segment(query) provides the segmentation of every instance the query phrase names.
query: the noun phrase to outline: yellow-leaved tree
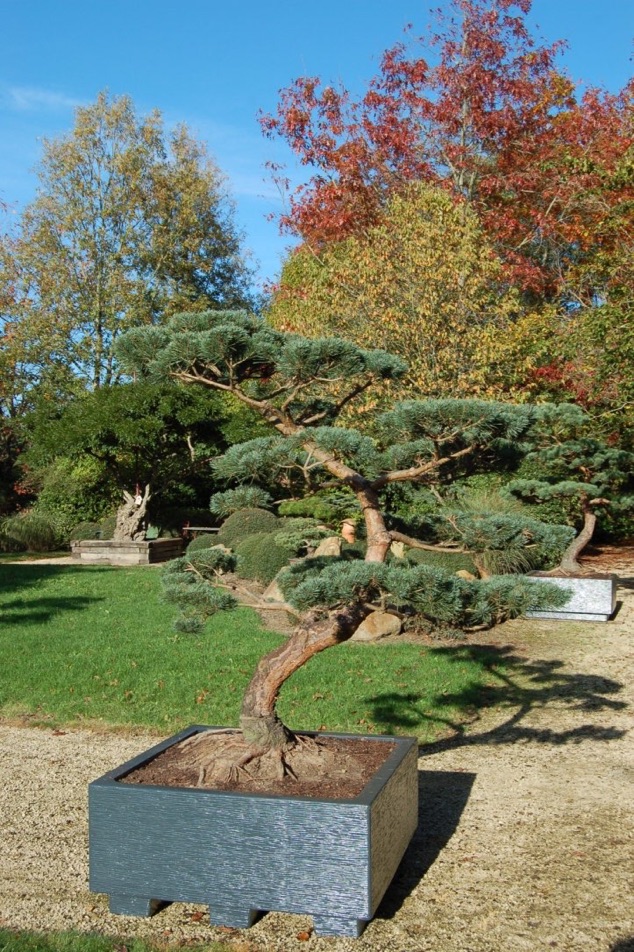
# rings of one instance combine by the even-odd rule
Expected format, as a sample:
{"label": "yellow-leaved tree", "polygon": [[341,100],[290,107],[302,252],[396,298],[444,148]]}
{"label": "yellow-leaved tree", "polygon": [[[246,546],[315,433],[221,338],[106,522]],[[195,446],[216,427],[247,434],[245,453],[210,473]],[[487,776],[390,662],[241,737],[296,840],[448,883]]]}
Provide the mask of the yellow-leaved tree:
{"label": "yellow-leaved tree", "polygon": [[305,244],[291,255],[285,265],[269,311],[269,319],[276,328],[313,337],[336,335],[362,345],[382,348],[405,358],[410,369],[403,384],[404,390],[435,396],[496,396],[513,390],[513,382],[499,357],[500,344],[511,327],[528,319],[518,293],[506,283],[502,267],[471,209],[441,189],[418,183],[392,199],[381,222],[362,235],[314,249]]}

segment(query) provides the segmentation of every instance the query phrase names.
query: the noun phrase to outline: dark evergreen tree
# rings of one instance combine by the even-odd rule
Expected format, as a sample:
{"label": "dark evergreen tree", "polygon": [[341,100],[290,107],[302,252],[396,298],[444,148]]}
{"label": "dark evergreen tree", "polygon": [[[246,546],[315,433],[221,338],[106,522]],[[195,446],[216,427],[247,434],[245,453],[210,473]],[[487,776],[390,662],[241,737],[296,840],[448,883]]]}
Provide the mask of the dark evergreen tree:
{"label": "dark evergreen tree", "polygon": [[575,405],[566,404],[555,407],[547,405],[537,409],[537,420],[531,435],[533,447],[526,457],[527,464],[533,467],[538,477],[513,480],[506,487],[507,492],[529,503],[541,504],[554,500],[560,502],[565,516],[577,532],[562,556],[560,563],[553,572],[577,573],[581,568],[577,558],[593,537],[601,513],[621,513],[634,511],[634,453],[609,446],[588,434],[590,419]]}
{"label": "dark evergreen tree", "polygon": [[[169,508],[206,508],[210,493],[210,459],[225,450],[230,443],[224,435],[224,427],[229,426],[235,413],[228,412],[226,401],[215,395],[179,387],[170,381],[154,383],[141,381],[101,388],[78,396],[67,404],[57,408],[44,401],[28,420],[29,449],[22,455],[28,474],[24,481],[38,494],[37,509],[55,516],[67,530],[82,520],[93,518],[120,505],[123,491],[134,493],[136,486],[151,485],[152,497],[150,516],[156,520]],[[74,474],[77,468],[88,473],[84,494],[76,493]]]}

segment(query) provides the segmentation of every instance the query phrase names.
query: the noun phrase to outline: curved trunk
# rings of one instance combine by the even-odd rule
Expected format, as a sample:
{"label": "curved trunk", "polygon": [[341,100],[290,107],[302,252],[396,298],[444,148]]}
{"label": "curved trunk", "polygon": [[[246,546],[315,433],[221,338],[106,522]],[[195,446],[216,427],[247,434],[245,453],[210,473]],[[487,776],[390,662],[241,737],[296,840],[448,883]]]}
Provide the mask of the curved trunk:
{"label": "curved trunk", "polygon": [[593,511],[587,510],[584,514],[584,524],[582,529],[578,535],[574,538],[564,553],[558,568],[564,572],[573,573],[581,571],[582,567],[578,561],[578,556],[590,541],[593,535],[595,529],[597,518]]}
{"label": "curved trunk", "polygon": [[369,487],[365,480],[355,483],[354,479],[350,484],[357,497],[361,507],[366,525],[367,545],[365,561],[381,563],[385,561],[392,542],[392,534],[387,530],[377,493]]}
{"label": "curved trunk", "polygon": [[315,609],[306,614],[293,634],[288,640],[260,660],[255,673],[244,695],[240,720],[240,726],[247,741],[260,749],[283,748],[293,741],[292,733],[282,724],[276,713],[276,703],[281,686],[297,670],[316,654],[328,648],[347,641],[371,610],[359,604],[326,612]]}
{"label": "curved trunk", "polygon": [[[371,610],[360,603],[328,611],[314,609],[306,614],[293,634],[285,643],[261,659],[244,696],[240,719],[240,726],[247,741],[254,747],[264,750],[276,749],[281,750],[293,742],[292,733],[282,724],[275,710],[279,690],[285,681],[317,653],[348,640]],[[384,562],[393,539],[386,527],[377,492],[369,481],[356,471],[307,439],[303,446],[314,459],[322,463],[325,469],[352,489],[358,499],[365,521],[367,536],[366,562]],[[295,435],[301,428],[287,421],[275,423],[276,428],[285,435]]]}

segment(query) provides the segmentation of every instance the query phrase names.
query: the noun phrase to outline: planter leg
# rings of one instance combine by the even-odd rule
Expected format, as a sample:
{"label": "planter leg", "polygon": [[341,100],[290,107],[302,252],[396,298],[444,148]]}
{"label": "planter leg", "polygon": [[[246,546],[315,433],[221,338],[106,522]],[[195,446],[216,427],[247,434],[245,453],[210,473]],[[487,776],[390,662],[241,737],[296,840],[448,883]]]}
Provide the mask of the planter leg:
{"label": "planter leg", "polygon": [[359,937],[367,924],[366,920],[332,915],[317,915],[313,914],[313,921],[315,933],[320,936],[342,936]]}
{"label": "planter leg", "polygon": [[147,917],[152,916],[158,909],[161,904],[159,900],[144,898],[146,897],[130,896],[111,895],[109,899],[109,906],[110,912],[114,914]]}
{"label": "planter leg", "polygon": [[216,901],[210,905],[209,914],[211,924],[217,926],[226,926],[236,928],[248,928],[253,924],[258,914],[258,910],[239,904],[231,904]]}

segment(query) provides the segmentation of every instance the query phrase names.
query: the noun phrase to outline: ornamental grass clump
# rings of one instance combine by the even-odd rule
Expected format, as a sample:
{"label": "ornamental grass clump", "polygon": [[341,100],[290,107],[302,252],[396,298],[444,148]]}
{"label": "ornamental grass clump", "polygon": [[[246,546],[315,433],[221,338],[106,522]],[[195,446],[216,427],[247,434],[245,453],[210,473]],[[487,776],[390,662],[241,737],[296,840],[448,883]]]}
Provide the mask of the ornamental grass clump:
{"label": "ornamental grass clump", "polygon": [[24,550],[39,553],[53,551],[62,545],[62,534],[56,521],[46,513],[33,509],[4,519],[0,526],[0,543],[6,551],[20,551]]}
{"label": "ornamental grass clump", "polygon": [[[321,754],[317,745],[300,741],[277,713],[277,699],[283,683],[316,654],[347,641],[365,618],[377,610],[417,613],[435,623],[474,628],[493,624],[531,608],[559,603],[567,596],[559,589],[516,576],[472,582],[426,566],[411,566],[401,559],[385,564],[396,534],[385,519],[390,488],[405,483],[436,486],[446,475],[454,479],[481,460],[518,450],[527,442],[537,419],[535,407],[477,400],[435,399],[402,402],[375,420],[372,436],[337,424],[343,411],[357,397],[402,378],[407,368],[402,360],[381,350],[367,350],[339,338],[310,339],[277,331],[242,311],[179,314],[163,325],[133,329],[121,337],[117,351],[127,369],[150,379],[172,379],[227,394],[259,414],[270,428],[270,435],[238,444],[214,461],[215,477],[234,486],[280,487],[288,498],[312,495],[337,485],[355,498],[365,532],[364,559],[335,558],[310,559],[286,569],[279,580],[287,602],[279,604],[296,620],[296,629],[282,644],[261,659],[243,697],[240,719],[241,736],[228,735],[222,755],[210,756],[203,731],[195,758],[206,781],[225,780],[244,769],[261,778],[313,771]],[[185,556],[168,568],[165,594],[180,607],[180,631],[200,630],[209,616],[236,603],[235,586],[227,580],[229,562],[218,555],[205,564]],[[247,534],[284,529],[271,513],[258,508],[234,513],[225,521],[218,539],[231,547]],[[288,762],[302,748],[302,768]]]}

